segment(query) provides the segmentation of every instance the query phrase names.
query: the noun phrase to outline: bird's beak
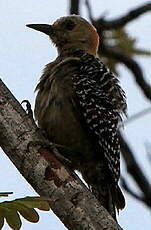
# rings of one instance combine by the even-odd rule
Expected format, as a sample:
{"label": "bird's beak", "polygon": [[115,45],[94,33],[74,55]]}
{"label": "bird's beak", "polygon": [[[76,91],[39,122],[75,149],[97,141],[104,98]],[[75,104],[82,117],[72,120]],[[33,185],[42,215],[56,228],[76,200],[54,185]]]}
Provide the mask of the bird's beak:
{"label": "bird's beak", "polygon": [[47,24],[30,24],[26,25],[26,26],[35,30],[37,30],[51,36],[52,34],[53,36],[54,31],[52,26]]}

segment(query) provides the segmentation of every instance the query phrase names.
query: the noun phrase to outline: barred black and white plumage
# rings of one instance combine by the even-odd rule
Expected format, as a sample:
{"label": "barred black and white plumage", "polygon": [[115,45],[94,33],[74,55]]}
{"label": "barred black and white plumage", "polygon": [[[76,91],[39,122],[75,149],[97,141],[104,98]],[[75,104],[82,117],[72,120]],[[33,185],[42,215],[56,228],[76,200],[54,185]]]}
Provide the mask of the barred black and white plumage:
{"label": "barred black and white plumage", "polygon": [[117,131],[119,122],[121,121],[121,114],[126,112],[125,93],[119,85],[118,80],[106,67],[99,59],[89,54],[83,54],[81,57],[81,61],[78,73],[74,74],[72,78],[74,87],[82,112],[91,131],[103,151],[108,167],[110,171],[110,175],[115,184],[117,184],[120,176],[120,148]]}

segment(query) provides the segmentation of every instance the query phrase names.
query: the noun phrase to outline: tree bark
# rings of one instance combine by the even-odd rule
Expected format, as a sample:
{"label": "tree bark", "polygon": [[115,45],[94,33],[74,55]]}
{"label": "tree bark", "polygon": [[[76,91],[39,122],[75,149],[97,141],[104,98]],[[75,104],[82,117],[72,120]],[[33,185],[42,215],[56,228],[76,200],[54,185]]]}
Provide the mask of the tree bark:
{"label": "tree bark", "polygon": [[120,230],[120,227],[109,214],[99,203],[91,193],[75,174],[65,167],[62,164],[55,156],[53,152],[43,147],[48,144],[45,138],[37,127],[34,121],[24,110],[19,103],[14,97],[1,80],[0,81],[0,145],[9,158],[14,164],[19,171],[39,195],[47,197],[51,208],[53,211],[60,219],[68,229],[77,230]]}

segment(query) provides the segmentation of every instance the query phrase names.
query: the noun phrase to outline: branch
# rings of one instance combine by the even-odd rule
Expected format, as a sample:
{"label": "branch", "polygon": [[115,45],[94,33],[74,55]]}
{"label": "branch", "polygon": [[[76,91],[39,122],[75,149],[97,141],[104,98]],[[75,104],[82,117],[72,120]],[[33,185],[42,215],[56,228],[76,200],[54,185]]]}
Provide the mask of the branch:
{"label": "branch", "polygon": [[105,47],[107,46],[102,45],[100,53],[102,52],[103,55],[117,60],[125,65],[133,74],[136,82],[143,92],[148,99],[151,100],[151,86],[146,82],[144,78],[143,73],[140,66],[139,65],[136,61],[124,54],[118,51],[111,48]]}
{"label": "branch", "polygon": [[31,118],[24,110],[19,103],[14,97],[1,80],[0,81],[0,143],[2,148],[9,158],[14,164],[19,171],[39,195],[47,197],[50,205],[53,211],[68,229],[85,230],[122,230],[113,219],[94,197],[91,193],[75,174],[61,164],[55,156],[53,152],[45,148],[44,145],[47,144],[46,140]]}
{"label": "branch", "polygon": [[146,177],[136,161],[130,148],[120,133],[119,134],[121,147],[121,151],[123,156],[126,163],[127,170],[128,172],[132,177],[135,181],[142,192],[143,194],[144,199],[143,200],[146,205],[151,208],[151,186],[148,181]]}
{"label": "branch", "polygon": [[148,162],[149,162],[151,168],[151,146],[150,142],[145,142],[144,145],[147,155]]}
{"label": "branch", "polygon": [[126,181],[122,176],[120,179],[122,187],[124,188],[122,189],[126,189],[124,190],[136,199],[140,201],[144,201],[142,197],[136,194],[129,186],[126,182]]}
{"label": "branch", "polygon": [[74,14],[79,15],[79,0],[70,0],[70,8],[69,12],[71,15]]}
{"label": "branch", "polygon": [[128,23],[145,13],[151,10],[151,3],[150,3],[140,6],[137,8],[128,12],[128,13],[121,17],[114,20],[112,20],[108,21],[103,18],[101,18],[97,20],[97,24],[101,23],[100,24],[100,27],[102,24],[103,29],[109,30],[112,29],[116,29],[120,28],[124,26]]}
{"label": "branch", "polygon": [[92,10],[90,5],[89,0],[85,0],[85,4],[87,8],[89,18],[91,22],[95,21],[93,19]]}
{"label": "branch", "polygon": [[126,125],[130,123],[133,122],[138,119],[143,117],[149,113],[151,113],[151,107],[150,107],[148,108],[147,108],[139,112],[134,114],[134,115],[131,116],[123,122],[125,126]]}

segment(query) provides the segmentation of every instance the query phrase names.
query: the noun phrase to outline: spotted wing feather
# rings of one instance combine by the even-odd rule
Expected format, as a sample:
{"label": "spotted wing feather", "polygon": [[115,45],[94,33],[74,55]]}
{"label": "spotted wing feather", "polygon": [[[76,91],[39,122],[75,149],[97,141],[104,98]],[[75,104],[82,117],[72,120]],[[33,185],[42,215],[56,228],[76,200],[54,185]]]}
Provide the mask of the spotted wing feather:
{"label": "spotted wing feather", "polygon": [[116,185],[119,179],[120,173],[120,149],[117,131],[119,122],[121,119],[121,113],[125,112],[126,108],[125,95],[118,83],[118,79],[111,73],[109,71],[101,61],[93,56],[88,54],[82,54],[79,66],[78,73],[73,75],[73,83],[74,89],[76,93],[82,113],[89,128],[92,134],[96,140],[101,150],[104,150],[99,154],[103,154],[105,158],[110,174],[112,180]]}

